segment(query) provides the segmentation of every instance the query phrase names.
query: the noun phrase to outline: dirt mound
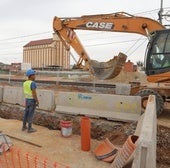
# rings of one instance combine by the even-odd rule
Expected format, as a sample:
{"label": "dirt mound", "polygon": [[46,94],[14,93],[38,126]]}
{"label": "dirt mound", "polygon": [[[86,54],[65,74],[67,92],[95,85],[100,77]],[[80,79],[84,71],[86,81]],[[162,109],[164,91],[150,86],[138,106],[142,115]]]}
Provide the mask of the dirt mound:
{"label": "dirt mound", "polygon": [[[169,168],[170,166],[170,128],[164,126],[158,125],[157,128],[157,152],[156,150],[157,157],[156,155],[157,161],[157,168]],[[128,137],[130,135],[134,134],[134,132],[136,127],[136,123],[134,122],[132,123],[128,123],[124,124],[112,131],[103,136],[104,138],[108,138],[113,144],[121,147],[124,143]]]}
{"label": "dirt mound", "polygon": [[144,72],[143,71],[139,72],[129,72],[121,71],[119,75],[112,79],[104,80],[100,80],[96,78],[92,77],[94,76],[88,77],[84,77],[79,79],[82,81],[91,82],[96,81],[94,82],[110,83],[124,83],[135,82],[148,83],[147,80],[147,78]]}
{"label": "dirt mound", "polygon": [[166,167],[170,167],[170,128],[165,127],[163,126],[159,126],[158,124],[157,137],[157,162],[158,164],[163,163],[166,165],[168,166]]}
{"label": "dirt mound", "polygon": [[146,74],[145,76],[144,72],[127,72],[121,71],[121,72],[118,76],[111,80],[114,82],[123,82],[127,83],[132,82],[136,82],[147,83]]}

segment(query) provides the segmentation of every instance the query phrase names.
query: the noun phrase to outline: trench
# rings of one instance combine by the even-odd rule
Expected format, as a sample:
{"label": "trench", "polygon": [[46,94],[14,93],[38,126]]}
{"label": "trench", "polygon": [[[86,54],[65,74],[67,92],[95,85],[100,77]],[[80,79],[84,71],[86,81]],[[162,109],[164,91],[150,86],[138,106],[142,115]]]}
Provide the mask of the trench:
{"label": "trench", "polygon": [[[63,120],[70,120],[73,122],[72,131],[73,134],[80,135],[80,120],[82,116],[78,115],[73,115],[58,113],[54,112],[50,112],[38,110],[36,109],[34,116],[33,123],[33,124],[43,126],[53,130],[60,130],[60,121]],[[119,128],[120,127],[125,123],[123,122],[121,122],[109,121],[105,119],[101,118],[90,118],[91,122],[91,138],[101,140],[107,133]],[[0,106],[0,117],[6,119],[14,119],[22,121],[24,113],[24,107],[17,105],[8,104],[4,103],[1,103]]]}
{"label": "trench", "polygon": [[[136,128],[137,122],[132,122],[126,123],[124,122],[110,121],[103,118],[91,118],[90,116],[91,126],[91,137],[92,139],[103,140],[107,138],[114,144],[120,146],[122,146],[128,137],[130,135],[134,134]],[[60,130],[60,121],[63,119],[68,119],[72,121],[73,123],[72,130],[72,134],[80,135],[80,120],[82,116],[76,115],[68,115],[60,113],[43,111],[39,110],[36,110],[34,117],[33,124],[34,124],[46,127],[49,129],[56,130]],[[169,143],[170,145],[170,129],[166,127],[158,125],[157,134],[157,168],[160,167],[166,168],[170,167],[170,154],[168,149],[170,148]],[[14,119],[22,121],[22,120],[24,113],[24,107],[17,105],[8,104],[4,103],[0,103],[0,116],[1,118],[10,119]],[[22,128],[22,125],[17,126]]]}

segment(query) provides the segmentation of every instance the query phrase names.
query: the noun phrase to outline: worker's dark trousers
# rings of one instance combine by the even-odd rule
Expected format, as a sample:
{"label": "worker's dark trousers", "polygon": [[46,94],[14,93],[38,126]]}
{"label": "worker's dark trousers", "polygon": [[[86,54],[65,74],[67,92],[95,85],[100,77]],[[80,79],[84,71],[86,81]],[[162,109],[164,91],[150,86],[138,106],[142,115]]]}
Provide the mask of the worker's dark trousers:
{"label": "worker's dark trousers", "polygon": [[26,103],[25,106],[25,111],[23,121],[23,127],[25,127],[28,122],[28,128],[29,130],[32,126],[33,117],[36,105],[36,101],[33,99],[26,99],[25,102]]}

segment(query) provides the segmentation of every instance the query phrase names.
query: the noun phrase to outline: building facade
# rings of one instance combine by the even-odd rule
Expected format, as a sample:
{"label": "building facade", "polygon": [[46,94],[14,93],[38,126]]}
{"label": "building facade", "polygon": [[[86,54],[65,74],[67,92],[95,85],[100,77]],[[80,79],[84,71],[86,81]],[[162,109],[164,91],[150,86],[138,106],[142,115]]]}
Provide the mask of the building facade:
{"label": "building facade", "polygon": [[53,38],[46,39],[33,41],[30,42],[24,46],[23,47],[23,63],[30,63],[32,68],[39,68],[56,67],[60,67],[63,69],[70,69],[70,52],[66,50],[61,41],[56,34],[53,34]]}
{"label": "building facade", "polygon": [[125,72],[133,72],[137,71],[137,67],[138,66],[134,65],[134,63],[129,60],[127,60],[129,61],[125,63],[123,69]]}

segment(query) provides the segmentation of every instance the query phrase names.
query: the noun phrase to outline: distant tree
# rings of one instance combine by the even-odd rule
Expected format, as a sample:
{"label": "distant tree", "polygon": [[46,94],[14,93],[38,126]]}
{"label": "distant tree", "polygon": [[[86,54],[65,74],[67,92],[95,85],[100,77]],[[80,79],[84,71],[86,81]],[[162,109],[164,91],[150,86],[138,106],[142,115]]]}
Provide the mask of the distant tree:
{"label": "distant tree", "polygon": [[141,61],[137,61],[136,63],[139,68],[140,66],[140,71],[144,71],[145,70],[144,65],[145,64]]}
{"label": "distant tree", "polygon": [[142,61],[138,61],[136,62],[137,66],[143,67],[144,65],[144,63]]}

